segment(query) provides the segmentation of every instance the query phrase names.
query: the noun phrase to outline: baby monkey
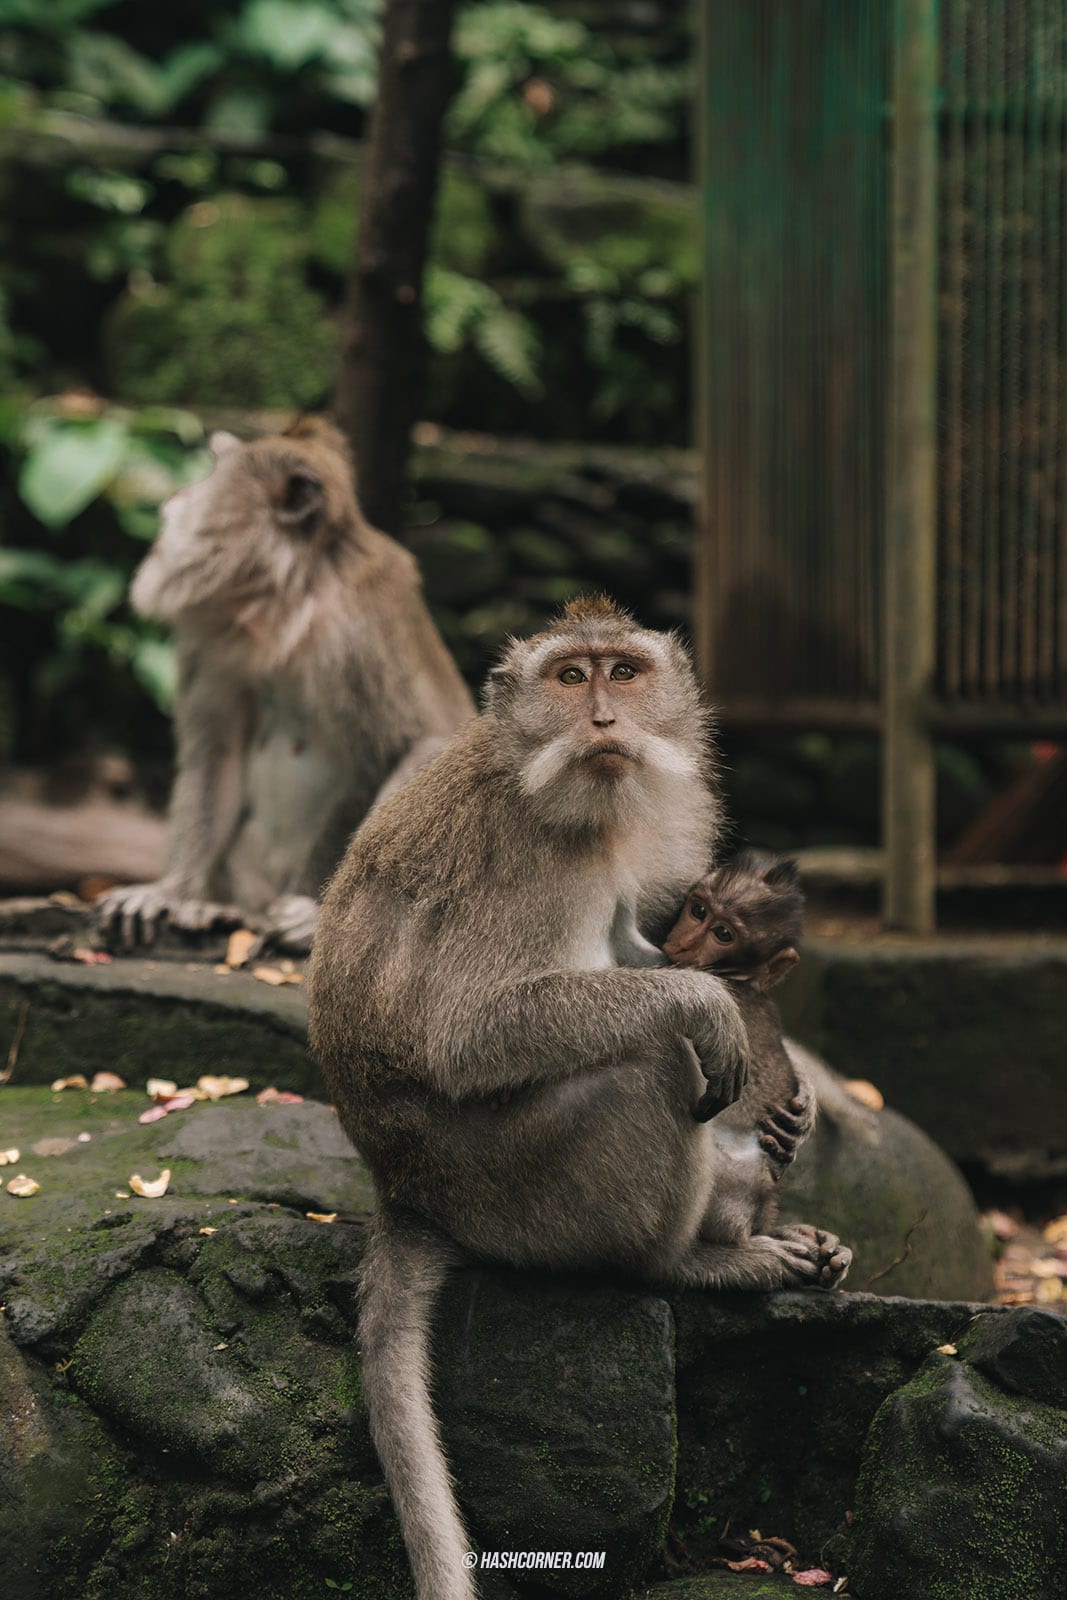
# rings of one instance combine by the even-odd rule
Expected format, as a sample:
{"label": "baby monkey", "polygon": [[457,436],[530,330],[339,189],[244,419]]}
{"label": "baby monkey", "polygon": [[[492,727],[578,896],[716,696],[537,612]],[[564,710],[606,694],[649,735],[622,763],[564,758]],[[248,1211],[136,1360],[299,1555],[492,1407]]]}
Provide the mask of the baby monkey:
{"label": "baby monkey", "polygon": [[[770,1175],[776,1181],[814,1125],[814,1103],[809,1086],[801,1080],[784,1047],[777,1007],[766,995],[800,959],[797,950],[803,927],[803,899],[796,862],[791,859],[763,859],[747,851],[725,866],[713,870],[688,891],[683,910],[662,947],[672,964],[710,971],[730,982],[748,1029],[751,1053],[749,1078],[741,1099],[719,1118],[715,1132],[742,1134],[756,1125],[759,1145],[770,1159]],[[696,1105],[694,1115],[702,1121],[715,1115],[719,1105],[708,1091]]]}

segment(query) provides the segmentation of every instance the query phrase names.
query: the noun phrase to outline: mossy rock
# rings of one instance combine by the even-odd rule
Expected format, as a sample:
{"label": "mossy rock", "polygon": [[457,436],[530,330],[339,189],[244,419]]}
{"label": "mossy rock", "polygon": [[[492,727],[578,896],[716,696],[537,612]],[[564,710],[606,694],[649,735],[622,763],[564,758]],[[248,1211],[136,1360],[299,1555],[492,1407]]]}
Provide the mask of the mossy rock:
{"label": "mossy rock", "polygon": [[[849,1567],[854,1592],[864,1600],[898,1600],[901,1595],[921,1595],[926,1600],[1062,1600],[1067,1562],[1067,1524],[1063,1512],[1064,1485],[1067,1480],[1067,1410],[999,1383],[978,1365],[986,1350],[981,1318],[975,1331],[952,1348],[931,1355],[914,1379],[882,1405],[872,1425],[859,1479]],[[1067,1325],[1052,1313],[1009,1313],[1009,1327],[998,1326],[999,1344],[1051,1341],[1058,1349],[1060,1367],[1067,1361]]]}

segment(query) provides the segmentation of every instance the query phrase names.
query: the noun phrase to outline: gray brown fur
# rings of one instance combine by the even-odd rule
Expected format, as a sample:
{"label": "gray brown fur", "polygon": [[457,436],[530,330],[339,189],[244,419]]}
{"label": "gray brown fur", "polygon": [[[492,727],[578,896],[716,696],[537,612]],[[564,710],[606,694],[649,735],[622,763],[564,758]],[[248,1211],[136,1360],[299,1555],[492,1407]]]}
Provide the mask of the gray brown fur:
{"label": "gray brown fur", "polygon": [[235,918],[250,922],[289,948],[306,950],[316,921],[318,893],[389,775],[412,770],[474,712],[473,702],[426,609],[414,560],[397,543],[368,525],[359,511],[347,452],[339,432],[314,422],[243,444],[231,435],[213,435],[216,469],[166,503],[160,535],[134,578],[131,601],[141,614],[169,623],[180,664],[176,708],[177,774],[171,800],[167,861],[161,881],[114,891],[99,906],[100,923],[127,944],[149,939],[161,917],[192,930]]}
{"label": "gray brown fur", "polygon": [[[687,657],[675,638],[646,632],[605,603],[586,602],[545,634],[511,645],[491,680],[485,714],[363,823],[327,893],[308,976],[310,1037],[344,1127],[371,1166],[380,1206],[363,1283],[361,1339],[371,1425],[401,1520],[420,1600],[471,1600],[476,1588],[460,1559],[469,1542],[457,1512],[427,1396],[429,1316],[444,1266],[456,1254],[523,1267],[620,1270],[640,1280],[696,1287],[764,1288],[839,1280],[848,1258],[828,1236],[780,1234],[725,1243],[704,1233],[722,1164],[710,1129],[692,1116],[693,1101],[708,1083],[724,1107],[735,1101],[744,1083],[746,1033],[729,987],[708,975],[671,968],[640,930],[667,918],[712,854],[720,823],[706,719]],[[568,659],[588,678],[564,685]],[[636,663],[632,683],[616,676]],[[502,1110],[489,1102],[510,1090]]]}

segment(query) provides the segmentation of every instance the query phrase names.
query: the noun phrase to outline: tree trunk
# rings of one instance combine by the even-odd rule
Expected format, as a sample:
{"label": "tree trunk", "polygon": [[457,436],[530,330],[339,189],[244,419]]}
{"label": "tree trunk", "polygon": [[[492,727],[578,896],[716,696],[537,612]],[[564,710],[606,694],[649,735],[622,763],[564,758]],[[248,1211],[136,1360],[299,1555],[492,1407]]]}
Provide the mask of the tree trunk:
{"label": "tree trunk", "polygon": [[401,522],[410,431],[419,407],[424,359],[422,319],[422,278],[439,168],[441,122],[452,91],[453,75],[449,43],[454,0],[385,0],[378,97],[373,119],[358,241],[342,321],[342,360],[334,406],[354,452],[360,501],[372,524],[395,533]]}

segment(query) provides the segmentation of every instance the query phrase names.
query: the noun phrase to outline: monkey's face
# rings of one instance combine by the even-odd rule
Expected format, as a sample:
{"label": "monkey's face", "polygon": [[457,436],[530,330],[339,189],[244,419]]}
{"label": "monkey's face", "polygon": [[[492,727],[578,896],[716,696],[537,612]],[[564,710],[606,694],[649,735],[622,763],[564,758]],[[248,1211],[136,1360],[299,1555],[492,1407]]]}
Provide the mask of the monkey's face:
{"label": "monkey's face", "polygon": [[707,970],[735,971],[745,967],[750,954],[744,928],[735,917],[727,915],[709,887],[699,887],[688,895],[680,915],[662,948],[673,964]]}

